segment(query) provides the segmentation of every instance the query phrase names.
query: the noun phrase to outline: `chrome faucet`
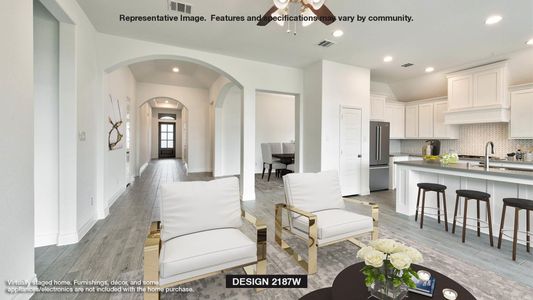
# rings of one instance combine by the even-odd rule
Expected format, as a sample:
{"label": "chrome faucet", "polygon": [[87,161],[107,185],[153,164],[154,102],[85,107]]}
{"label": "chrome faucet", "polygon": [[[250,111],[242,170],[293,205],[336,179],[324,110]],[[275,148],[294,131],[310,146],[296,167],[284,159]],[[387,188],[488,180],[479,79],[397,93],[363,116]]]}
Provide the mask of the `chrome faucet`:
{"label": "chrome faucet", "polygon": [[490,167],[489,164],[490,160],[489,156],[489,152],[488,150],[490,145],[491,149],[491,154],[494,154],[494,144],[492,141],[488,141],[485,148],[485,165],[484,167],[486,171],[488,171]]}

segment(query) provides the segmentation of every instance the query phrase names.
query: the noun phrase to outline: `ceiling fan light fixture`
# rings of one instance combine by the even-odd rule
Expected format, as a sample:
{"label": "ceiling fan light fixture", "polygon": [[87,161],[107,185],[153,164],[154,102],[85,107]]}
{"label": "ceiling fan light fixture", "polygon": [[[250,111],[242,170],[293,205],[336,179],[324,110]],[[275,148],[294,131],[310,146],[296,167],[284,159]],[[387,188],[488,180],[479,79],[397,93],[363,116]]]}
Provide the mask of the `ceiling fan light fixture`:
{"label": "ceiling fan light fixture", "polygon": [[273,0],[275,6],[279,9],[285,9],[288,5],[289,4],[289,0]]}
{"label": "ceiling fan light fixture", "polygon": [[[272,13],[271,16],[276,18],[280,18],[286,15],[287,15],[287,11],[283,9],[279,9]],[[285,21],[281,19],[282,20],[277,20],[275,21],[278,25],[283,27],[285,23]]]}
{"label": "ceiling fan light fixture", "polygon": [[302,22],[302,26],[305,27],[306,27],[314,23],[314,17],[316,17],[316,16],[311,9],[307,8],[305,8],[302,13],[302,16],[305,17],[309,17],[309,20],[303,20]]}
{"label": "ceiling fan light fixture", "polygon": [[316,10],[320,9],[324,4],[325,2],[325,0],[310,0],[310,3],[312,7]]}

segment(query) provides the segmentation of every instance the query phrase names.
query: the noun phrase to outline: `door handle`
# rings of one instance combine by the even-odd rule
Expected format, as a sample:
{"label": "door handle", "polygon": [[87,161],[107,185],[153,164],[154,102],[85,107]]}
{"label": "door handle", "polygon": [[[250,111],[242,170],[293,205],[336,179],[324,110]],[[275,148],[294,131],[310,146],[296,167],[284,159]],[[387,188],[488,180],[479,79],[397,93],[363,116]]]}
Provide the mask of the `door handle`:
{"label": "door handle", "polygon": [[358,158],[362,158],[362,155],[360,154],[357,155]]}

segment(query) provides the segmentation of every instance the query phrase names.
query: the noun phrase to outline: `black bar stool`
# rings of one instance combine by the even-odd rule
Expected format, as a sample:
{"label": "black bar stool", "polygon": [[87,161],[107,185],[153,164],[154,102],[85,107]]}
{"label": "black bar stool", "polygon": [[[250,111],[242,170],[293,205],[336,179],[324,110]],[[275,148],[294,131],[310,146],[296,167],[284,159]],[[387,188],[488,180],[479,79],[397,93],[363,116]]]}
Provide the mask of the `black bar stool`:
{"label": "black bar stool", "polygon": [[519,218],[519,211],[522,209],[526,210],[526,244],[527,252],[530,252],[530,212],[533,211],[533,200],[524,199],[516,198],[504,198],[503,201],[504,205],[503,205],[501,222],[498,243],[498,249],[502,248],[501,247],[502,236],[504,231],[510,231],[508,230],[504,230],[504,226],[505,216],[507,206],[514,207],[515,209],[514,223],[513,234],[513,247],[512,258],[514,262],[516,260],[516,256],[518,236]]}
{"label": "black bar stool", "polygon": [[[415,221],[418,221],[418,216],[420,204],[420,200],[421,192],[423,192],[421,211],[420,218],[420,228],[423,229],[423,224],[425,205],[426,192],[437,192],[437,215],[438,223],[441,224],[440,196],[441,192],[443,196],[443,207],[444,213],[445,230],[448,231],[447,213],[446,204],[446,198],[445,191],[447,187],[443,185],[431,183],[418,183],[418,197],[417,199]],[[427,207],[429,208],[436,209],[433,207]]]}
{"label": "black bar stool", "polygon": [[[478,191],[470,190],[456,190],[457,195],[454,213],[454,217],[452,230],[452,234],[454,234],[456,225],[457,215],[459,205],[461,197],[465,198],[463,216],[462,242],[465,243],[466,232],[467,224],[467,219],[474,219],[472,218],[468,218],[467,214],[468,200],[477,200],[477,218],[475,219],[477,222],[477,235],[479,238],[480,234],[481,222],[487,224],[489,231],[490,244],[492,248],[493,246],[492,219],[491,216],[490,199],[491,195],[487,193]],[[481,220],[480,217],[480,201],[486,202],[487,216],[487,221]]]}

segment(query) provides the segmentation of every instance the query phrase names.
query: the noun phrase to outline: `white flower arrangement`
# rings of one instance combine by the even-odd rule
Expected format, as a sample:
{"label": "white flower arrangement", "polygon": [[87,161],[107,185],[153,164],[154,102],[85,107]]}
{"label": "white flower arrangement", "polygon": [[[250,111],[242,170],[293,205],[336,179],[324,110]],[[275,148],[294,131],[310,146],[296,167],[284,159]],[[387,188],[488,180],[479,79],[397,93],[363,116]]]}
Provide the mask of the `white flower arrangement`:
{"label": "white flower arrangement", "polygon": [[357,253],[357,257],[365,261],[365,266],[362,271],[366,276],[365,281],[366,286],[371,286],[374,282],[379,281],[384,282],[391,281],[395,287],[404,284],[409,287],[415,287],[411,275],[418,279],[418,274],[410,268],[412,263],[419,263],[423,261],[422,254],[416,249],[405,245],[390,239],[378,239],[370,242],[368,246],[361,248]]}

